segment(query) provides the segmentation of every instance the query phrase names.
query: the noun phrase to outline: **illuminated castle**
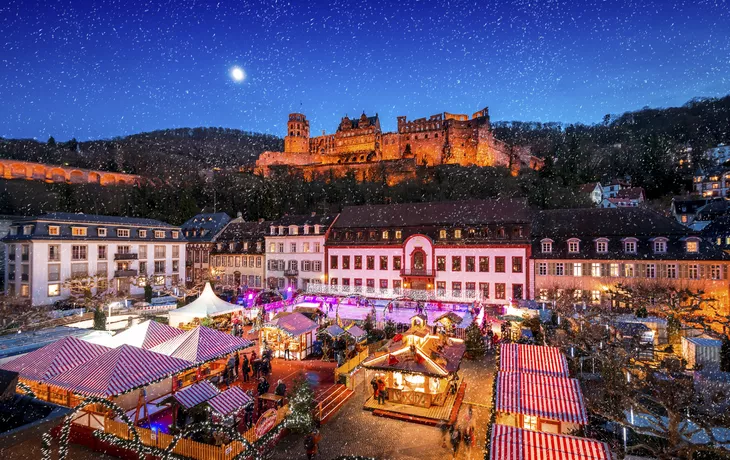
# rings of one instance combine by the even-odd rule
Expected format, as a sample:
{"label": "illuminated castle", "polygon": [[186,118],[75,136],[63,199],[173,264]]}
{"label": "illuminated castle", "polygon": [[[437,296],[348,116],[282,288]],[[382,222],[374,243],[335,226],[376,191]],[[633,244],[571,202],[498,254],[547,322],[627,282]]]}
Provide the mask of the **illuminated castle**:
{"label": "illuminated castle", "polygon": [[306,178],[310,179],[319,174],[333,174],[338,177],[351,169],[361,179],[367,178],[379,166],[387,168],[392,175],[403,177],[414,174],[416,166],[434,166],[448,164],[487,166],[501,166],[517,168],[524,166],[539,168],[540,160],[523,151],[511,151],[505,144],[493,137],[487,107],[471,115],[443,113],[409,121],[405,115],[397,118],[397,132],[382,132],[378,115],[369,117],[364,113],[357,119],[342,118],[336,132],[310,138],[310,126],[305,114],[295,113],[289,114],[283,152],[263,152],[256,163],[256,171],[267,176],[278,166],[294,167],[303,171]]}

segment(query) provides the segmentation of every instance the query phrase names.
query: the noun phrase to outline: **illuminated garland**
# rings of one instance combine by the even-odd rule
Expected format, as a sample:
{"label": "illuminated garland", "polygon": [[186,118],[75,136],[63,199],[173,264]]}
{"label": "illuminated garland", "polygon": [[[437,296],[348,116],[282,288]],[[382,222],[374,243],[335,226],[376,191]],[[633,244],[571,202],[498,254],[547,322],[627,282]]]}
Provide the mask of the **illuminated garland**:
{"label": "illuminated garland", "polygon": [[37,398],[37,397],[33,390],[28,385],[24,383],[19,381],[16,386],[17,389],[21,389],[26,395],[31,397],[33,398]]}

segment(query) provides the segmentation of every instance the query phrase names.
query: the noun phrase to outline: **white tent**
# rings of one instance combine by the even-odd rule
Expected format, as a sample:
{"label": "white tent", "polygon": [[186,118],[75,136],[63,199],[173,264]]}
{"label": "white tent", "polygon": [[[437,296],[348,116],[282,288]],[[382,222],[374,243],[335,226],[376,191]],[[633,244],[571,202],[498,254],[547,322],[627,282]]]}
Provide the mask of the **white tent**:
{"label": "white tent", "polygon": [[238,311],[240,313],[242,310],[242,306],[227,302],[219,298],[214,292],[209,282],[205,286],[200,296],[196,300],[181,308],[169,311],[168,315],[170,326],[176,327],[181,323],[189,323],[195,318],[203,319],[213,317]]}

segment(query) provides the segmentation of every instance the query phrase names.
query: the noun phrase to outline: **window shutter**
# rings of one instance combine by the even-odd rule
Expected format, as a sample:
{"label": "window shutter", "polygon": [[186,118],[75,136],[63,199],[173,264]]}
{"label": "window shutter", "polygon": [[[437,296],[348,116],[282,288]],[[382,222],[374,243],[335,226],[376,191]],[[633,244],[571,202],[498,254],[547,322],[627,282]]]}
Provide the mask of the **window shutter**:
{"label": "window shutter", "polygon": [[549,262],[548,265],[548,275],[553,276],[555,275],[555,263]]}
{"label": "window shutter", "polygon": [[663,264],[659,264],[659,277],[662,278],[666,278],[667,276],[667,265],[662,263]]}
{"label": "window shutter", "polygon": [[610,273],[609,268],[609,264],[603,263],[601,265],[601,276],[604,277],[608,277]]}
{"label": "window shutter", "polygon": [[706,268],[704,264],[698,264],[699,266],[699,278],[704,280],[706,272],[705,268]]}
{"label": "window shutter", "polygon": [[565,266],[565,275],[568,276],[573,276],[573,264],[571,263],[566,263]]}
{"label": "window shutter", "polygon": [[592,276],[591,269],[591,264],[589,263],[583,263],[583,276],[588,276],[588,277]]}
{"label": "window shutter", "polygon": [[722,279],[727,280],[728,278],[728,266],[725,264],[723,264],[722,267]]}
{"label": "window shutter", "polygon": [[688,276],[688,268],[687,264],[680,264],[679,267],[679,277],[683,279],[686,279]]}

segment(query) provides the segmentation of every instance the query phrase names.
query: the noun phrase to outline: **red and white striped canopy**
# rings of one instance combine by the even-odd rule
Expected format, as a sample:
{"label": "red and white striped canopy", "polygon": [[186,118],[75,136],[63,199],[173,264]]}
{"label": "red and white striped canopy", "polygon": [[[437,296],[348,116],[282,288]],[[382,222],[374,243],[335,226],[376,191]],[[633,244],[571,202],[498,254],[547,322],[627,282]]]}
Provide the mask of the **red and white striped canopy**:
{"label": "red and white striped canopy", "polygon": [[492,429],[490,447],[490,460],[611,460],[612,458],[609,447],[606,443],[584,438],[527,430],[503,425],[495,424]]}
{"label": "red and white striped canopy", "polygon": [[252,346],[253,342],[222,332],[201,326],[195,328],[173,338],[151,349],[153,351],[195,363],[201,363],[222,357],[238,350]]}
{"label": "red and white striped canopy", "polygon": [[66,337],[1,365],[0,369],[17,372],[21,378],[37,381],[44,381],[76,367],[110,350],[110,348],[101,345],[95,344],[73,337]]}
{"label": "red and white striped canopy", "polygon": [[569,377],[567,360],[562,352],[558,348],[554,347],[519,344],[502,344],[500,350],[500,371],[507,372],[522,372]]}
{"label": "red and white striped canopy", "polygon": [[184,333],[186,331],[153,321],[149,320],[138,324],[114,336],[111,341],[113,346],[117,347],[124,344],[136,346],[141,348],[150,349],[172,338]]}
{"label": "red and white striped canopy", "polygon": [[207,380],[202,381],[187,387],[173,394],[173,398],[184,407],[188,409],[209,400],[219,394],[220,392],[217,387]]}
{"label": "red and white striped canopy", "polygon": [[496,408],[497,412],[522,414],[560,421],[579,424],[587,424],[587,414],[581,389],[577,380],[563,377],[552,377],[535,374],[499,372],[497,377],[496,398]]}
{"label": "red and white striped canopy", "polygon": [[82,394],[108,397],[120,395],[136,388],[144,386],[180,372],[191,367],[190,362],[129,345],[122,345],[80,365],[47,381],[47,383]]}
{"label": "red and white striped canopy", "polygon": [[207,404],[216,412],[224,416],[230,415],[245,406],[252,401],[252,398],[243,390],[239,387],[233,386],[207,401]]}

